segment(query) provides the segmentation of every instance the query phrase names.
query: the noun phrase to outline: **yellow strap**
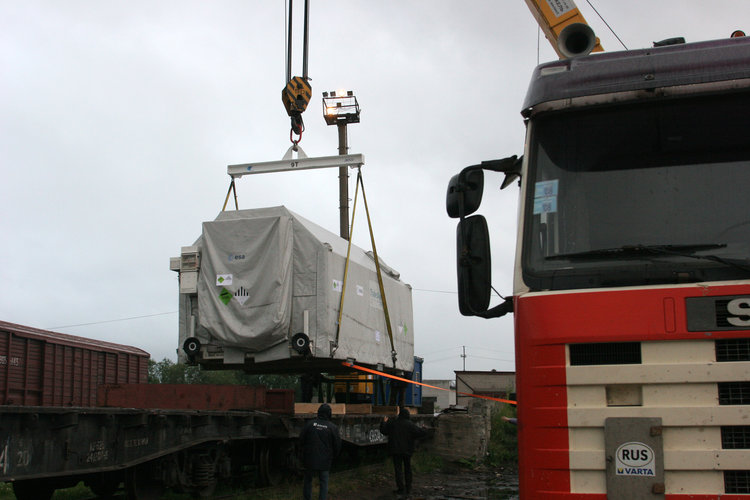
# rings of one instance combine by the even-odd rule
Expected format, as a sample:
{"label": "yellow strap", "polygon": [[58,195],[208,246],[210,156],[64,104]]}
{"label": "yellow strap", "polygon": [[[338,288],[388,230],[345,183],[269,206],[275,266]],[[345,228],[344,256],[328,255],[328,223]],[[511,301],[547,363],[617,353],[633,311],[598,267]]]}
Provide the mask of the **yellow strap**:
{"label": "yellow strap", "polygon": [[228,191],[225,200],[222,210],[223,211],[225,211],[228,203],[229,199],[231,193],[234,193],[235,209],[238,210],[238,204],[234,177],[232,177]]}
{"label": "yellow strap", "polygon": [[392,350],[391,354],[394,368],[396,363],[396,353],[386,297],[379,260],[376,248],[374,236],[363,181],[360,170],[358,173],[358,180],[362,187],[363,197],[367,217],[375,263],[379,286],[387,328]]}
{"label": "yellow strap", "polygon": [[338,344],[342,321],[344,300],[346,289],[352,242],[352,238],[359,188],[359,183],[357,182],[355,191],[355,195],[353,205],[351,223],[350,227],[347,254],[345,262],[345,268],[341,296],[335,341],[335,346],[331,353],[331,358],[338,347]]}
{"label": "yellow strap", "polygon": [[[395,368],[397,354],[395,348],[392,330],[379,260],[377,253],[368,205],[367,204],[365,190],[363,180],[361,173],[361,169],[358,169],[355,196],[353,205],[352,218],[344,275],[337,327],[335,346],[337,349],[340,333],[343,314],[344,299],[347,281],[353,230],[359,189],[361,185],[368,223],[379,286],[386,324],[391,346],[392,361]],[[334,349],[331,354],[333,358]]]}

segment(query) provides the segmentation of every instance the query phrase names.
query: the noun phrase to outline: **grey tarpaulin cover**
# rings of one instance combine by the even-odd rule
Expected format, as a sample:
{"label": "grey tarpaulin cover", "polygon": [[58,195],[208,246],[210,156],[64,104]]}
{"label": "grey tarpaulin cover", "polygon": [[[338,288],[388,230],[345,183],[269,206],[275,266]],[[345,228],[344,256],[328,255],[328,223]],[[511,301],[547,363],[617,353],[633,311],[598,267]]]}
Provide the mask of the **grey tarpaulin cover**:
{"label": "grey tarpaulin cover", "polygon": [[[223,352],[252,357],[254,363],[289,359],[292,364],[299,357],[290,347],[290,340],[295,333],[306,332],[311,340],[312,357],[342,360],[354,357],[359,363],[392,365],[390,343],[372,254],[352,245],[343,316],[338,346],[332,353],[344,276],[347,241],[283,207],[221,212],[215,221],[203,223],[202,235],[196,243],[201,253],[196,300],[188,295],[181,295],[181,343],[188,335],[189,316],[194,316],[195,336],[205,345],[221,346]],[[381,261],[381,268],[398,360],[395,368],[409,371],[413,368],[413,327],[411,287],[400,281],[399,275]]]}

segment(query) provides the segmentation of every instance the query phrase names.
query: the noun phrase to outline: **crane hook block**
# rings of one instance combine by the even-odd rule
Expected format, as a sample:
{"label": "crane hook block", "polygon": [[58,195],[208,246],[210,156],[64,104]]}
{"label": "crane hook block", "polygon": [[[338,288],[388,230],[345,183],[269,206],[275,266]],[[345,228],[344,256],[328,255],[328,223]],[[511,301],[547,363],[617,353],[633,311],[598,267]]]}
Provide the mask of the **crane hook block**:
{"label": "crane hook block", "polygon": [[312,93],[311,86],[306,78],[295,76],[288,82],[282,92],[282,101],[289,116],[299,115],[304,112],[311,99]]}

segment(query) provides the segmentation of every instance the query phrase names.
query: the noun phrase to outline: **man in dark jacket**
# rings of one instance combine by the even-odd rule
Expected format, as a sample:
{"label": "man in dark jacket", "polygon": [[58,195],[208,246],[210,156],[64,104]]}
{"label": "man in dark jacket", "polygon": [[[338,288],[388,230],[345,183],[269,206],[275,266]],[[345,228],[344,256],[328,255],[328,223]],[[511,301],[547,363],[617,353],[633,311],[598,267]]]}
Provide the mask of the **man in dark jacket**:
{"label": "man in dark jacket", "polygon": [[318,474],[320,487],[319,500],[326,500],[327,496],[329,473],[333,459],[339,454],[341,447],[341,440],[337,426],[330,421],[332,413],[330,405],[324,403],[319,407],[317,418],[307,422],[300,435],[300,439],[303,455],[303,463],[305,467],[303,494],[303,500],[311,500],[313,475]]}
{"label": "man in dark jacket", "polygon": [[415,440],[426,435],[426,431],[410,420],[410,413],[407,409],[402,407],[397,418],[384,419],[380,426],[380,432],[388,437],[388,451],[392,455],[397,489],[396,494],[410,494],[412,485],[411,456],[414,451]]}

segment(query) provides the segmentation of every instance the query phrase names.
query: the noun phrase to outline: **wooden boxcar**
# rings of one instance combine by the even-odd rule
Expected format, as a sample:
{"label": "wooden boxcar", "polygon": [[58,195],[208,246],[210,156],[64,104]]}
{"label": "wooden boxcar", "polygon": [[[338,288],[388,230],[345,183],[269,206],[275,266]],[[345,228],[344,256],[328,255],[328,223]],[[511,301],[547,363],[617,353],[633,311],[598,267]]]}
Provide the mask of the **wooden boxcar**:
{"label": "wooden boxcar", "polygon": [[0,321],[0,405],[42,406],[63,406],[92,407],[97,406],[97,387],[102,384],[131,383],[146,383],[149,355],[146,351],[133,347],[38,329],[6,322]]}

